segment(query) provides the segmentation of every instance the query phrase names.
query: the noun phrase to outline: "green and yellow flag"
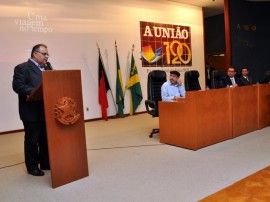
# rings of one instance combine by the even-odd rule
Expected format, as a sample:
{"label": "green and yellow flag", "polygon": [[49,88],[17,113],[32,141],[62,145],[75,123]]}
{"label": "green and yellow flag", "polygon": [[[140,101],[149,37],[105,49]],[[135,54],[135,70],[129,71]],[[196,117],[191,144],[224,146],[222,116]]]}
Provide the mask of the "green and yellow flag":
{"label": "green and yellow flag", "polygon": [[117,112],[120,117],[124,117],[124,100],[123,87],[122,76],[120,66],[118,55],[117,46],[115,41],[116,55],[116,60],[117,70],[116,87],[116,103],[118,107],[118,112]]}
{"label": "green and yellow flag", "polygon": [[141,87],[139,79],[139,75],[138,74],[137,69],[133,55],[133,51],[132,53],[131,64],[130,73],[130,77],[127,85],[127,89],[130,89],[131,94],[130,105],[130,115],[132,115],[134,114],[136,110],[143,98],[142,94]]}

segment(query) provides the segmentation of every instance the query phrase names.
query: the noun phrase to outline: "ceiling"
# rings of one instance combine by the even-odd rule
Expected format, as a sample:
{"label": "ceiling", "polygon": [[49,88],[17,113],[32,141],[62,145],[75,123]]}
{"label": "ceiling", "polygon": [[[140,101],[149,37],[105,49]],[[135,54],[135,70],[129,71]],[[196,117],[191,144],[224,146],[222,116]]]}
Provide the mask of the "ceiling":
{"label": "ceiling", "polygon": [[[205,18],[208,17],[224,13],[224,0],[146,0],[149,1],[163,1],[176,2],[190,5],[202,7],[204,8],[204,14]],[[25,0],[1,0],[1,5],[27,5],[35,1]],[[86,0],[80,0],[76,1],[76,3],[82,3],[89,2],[93,3],[95,2],[108,1],[112,1],[110,0],[99,0],[101,1],[96,0],[91,2],[92,1]],[[49,0],[45,1],[42,1],[47,3],[50,2],[55,2],[53,3],[60,2],[74,2],[74,1],[72,0]],[[265,0],[256,0],[259,1],[267,1]],[[257,1],[255,0],[248,0],[251,1]],[[268,1],[270,0],[266,0]]]}
{"label": "ceiling", "polygon": [[224,13],[224,0],[166,0],[168,1],[175,2],[192,5],[202,7],[204,8],[204,16],[205,18],[208,17]]}

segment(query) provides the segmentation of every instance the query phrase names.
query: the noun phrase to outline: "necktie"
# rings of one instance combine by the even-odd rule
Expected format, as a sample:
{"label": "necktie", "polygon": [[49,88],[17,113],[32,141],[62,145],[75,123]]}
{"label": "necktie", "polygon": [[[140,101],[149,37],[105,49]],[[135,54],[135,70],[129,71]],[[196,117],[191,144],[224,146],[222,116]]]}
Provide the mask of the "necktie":
{"label": "necktie", "polygon": [[234,78],[231,78],[232,85],[233,84],[235,84],[235,82]]}

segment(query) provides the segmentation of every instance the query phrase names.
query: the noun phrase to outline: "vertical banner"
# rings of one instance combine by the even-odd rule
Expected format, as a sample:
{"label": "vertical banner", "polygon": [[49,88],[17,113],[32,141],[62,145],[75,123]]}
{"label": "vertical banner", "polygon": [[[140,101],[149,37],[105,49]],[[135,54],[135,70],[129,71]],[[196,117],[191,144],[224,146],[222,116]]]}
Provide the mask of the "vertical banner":
{"label": "vertical banner", "polygon": [[157,23],[140,21],[141,48],[142,60],[142,67],[184,67],[192,65],[191,38],[191,31],[189,26],[185,26],[166,24]]}

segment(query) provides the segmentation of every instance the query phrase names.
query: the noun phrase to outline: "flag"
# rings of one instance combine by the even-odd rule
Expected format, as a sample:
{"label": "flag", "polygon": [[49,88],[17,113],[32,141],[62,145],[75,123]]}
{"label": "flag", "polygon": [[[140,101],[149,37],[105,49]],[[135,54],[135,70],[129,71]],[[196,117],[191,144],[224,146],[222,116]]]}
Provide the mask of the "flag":
{"label": "flag", "polygon": [[117,48],[116,44],[115,43],[116,51],[116,60],[117,70],[116,87],[116,103],[118,107],[118,112],[117,112],[120,117],[124,117],[124,100],[123,87],[122,76],[120,66],[118,55]]}
{"label": "flag", "polygon": [[131,64],[130,73],[130,77],[127,86],[128,90],[129,88],[131,93],[130,106],[130,115],[133,115],[143,98],[142,95],[141,87],[139,79],[139,75],[138,74],[137,69],[133,55],[133,53],[132,52]]}
{"label": "flag", "polygon": [[101,107],[102,117],[103,119],[108,120],[107,115],[108,102],[107,95],[107,91],[110,90],[110,87],[103,64],[100,51],[99,52],[99,73],[98,71],[99,77],[99,93],[98,97],[99,99],[99,103]]}

